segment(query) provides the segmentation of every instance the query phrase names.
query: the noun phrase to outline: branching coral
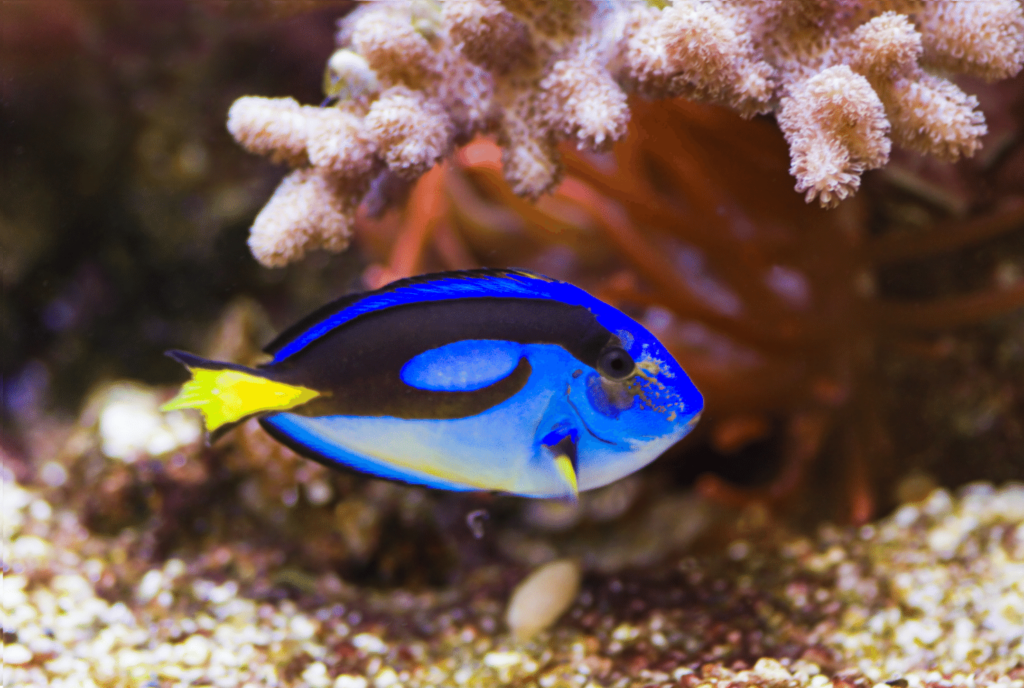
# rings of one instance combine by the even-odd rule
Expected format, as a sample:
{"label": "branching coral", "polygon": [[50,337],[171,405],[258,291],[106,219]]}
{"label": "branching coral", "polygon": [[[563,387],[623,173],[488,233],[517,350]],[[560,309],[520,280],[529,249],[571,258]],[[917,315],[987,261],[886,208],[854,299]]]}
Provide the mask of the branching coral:
{"label": "branching coral", "polygon": [[[887,164],[892,143],[950,160],[975,153],[987,128],[975,98],[935,71],[965,73],[994,81],[1015,74],[1024,62],[1024,16],[1019,1],[895,0],[732,0],[656,2],[546,2],[522,0],[410,0],[368,3],[341,22],[339,50],[328,63],[327,92],[338,100],[330,108],[303,107],[289,99],[241,98],[229,112],[229,130],[247,149],[297,167],[256,222],[251,243],[254,254],[266,265],[282,265],[298,258],[309,248],[344,248],[356,206],[388,177],[415,179],[478,132],[494,132],[503,148],[504,175],[516,193],[534,199],[553,188],[562,174],[557,142],[568,141],[596,151],[623,137],[629,117],[627,90],[652,98],[680,96],[725,105],[745,116],[774,112],[790,146],[791,171],[807,200],[831,207],[857,190],[862,172]],[[325,206],[315,224],[305,211],[313,199]]]}

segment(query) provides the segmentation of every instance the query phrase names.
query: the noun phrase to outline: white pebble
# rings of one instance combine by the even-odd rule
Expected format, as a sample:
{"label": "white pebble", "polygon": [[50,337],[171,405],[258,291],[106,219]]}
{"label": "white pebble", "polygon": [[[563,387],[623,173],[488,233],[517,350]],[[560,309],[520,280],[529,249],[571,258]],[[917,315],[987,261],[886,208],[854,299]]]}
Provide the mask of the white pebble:
{"label": "white pebble", "polygon": [[66,469],[60,464],[54,461],[50,461],[43,464],[40,469],[39,476],[42,481],[49,487],[62,487],[66,482],[68,477]]}
{"label": "white pebble", "polygon": [[506,615],[506,623],[515,636],[524,640],[549,627],[569,608],[578,593],[581,576],[580,565],[573,559],[563,559],[547,563],[535,570],[517,586],[510,599]]}
{"label": "white pebble", "polygon": [[40,499],[37,499],[32,501],[29,507],[29,512],[33,519],[37,521],[48,521],[52,515],[52,509],[48,503]]}
{"label": "white pebble", "polygon": [[209,591],[209,601],[213,604],[218,605],[223,604],[234,598],[237,592],[238,587],[236,581],[229,581],[222,585],[214,587]]}
{"label": "white pebble", "polygon": [[920,514],[919,510],[914,505],[904,505],[897,510],[891,517],[892,522],[895,523],[898,528],[903,529],[911,527],[917,520]]}
{"label": "white pebble", "polygon": [[3,661],[5,664],[18,665],[25,664],[33,659],[33,654],[28,648],[20,644],[14,643],[12,644],[6,644],[3,649]]}
{"label": "white pebble", "polygon": [[750,544],[743,540],[736,540],[729,544],[727,548],[727,555],[734,561],[740,561],[746,558],[750,552]]}
{"label": "white pebble", "polygon": [[374,680],[374,684],[375,688],[391,688],[399,683],[399,679],[397,673],[389,667],[384,667],[377,675]]}
{"label": "white pebble", "polygon": [[163,576],[161,570],[153,569],[144,574],[136,590],[136,597],[140,602],[145,603],[149,601],[157,595],[161,590],[163,586]]}
{"label": "white pebble", "polygon": [[791,682],[793,677],[789,672],[781,663],[774,659],[770,658],[760,658],[755,664],[753,670],[755,674],[766,681],[769,686],[786,686]]}
{"label": "white pebble", "polygon": [[292,618],[289,625],[292,639],[307,640],[313,637],[317,630],[317,626],[308,617],[302,616],[297,616]]}
{"label": "white pebble", "polygon": [[502,652],[494,651],[486,654],[483,659],[483,663],[487,666],[493,668],[506,668],[520,664],[523,656],[516,652]]}
{"label": "white pebble", "polygon": [[185,573],[186,567],[183,561],[179,559],[174,558],[167,560],[164,566],[164,573],[167,579],[171,580]]}
{"label": "white pebble", "polygon": [[949,492],[940,488],[932,491],[921,507],[924,512],[934,518],[938,518],[949,514],[952,510],[953,504],[951,496]]}
{"label": "white pebble", "polygon": [[11,558],[15,560],[36,560],[43,559],[49,556],[52,549],[50,543],[38,537],[29,535],[23,535],[14,540],[11,544],[10,550]]}
{"label": "white pebble", "polygon": [[614,629],[611,636],[613,640],[621,642],[626,642],[637,639],[640,634],[640,629],[627,623],[622,623]]}
{"label": "white pebble", "polygon": [[207,662],[210,653],[209,642],[205,637],[198,635],[191,635],[183,644],[181,650],[181,659],[186,665],[195,666],[203,665]]}
{"label": "white pebble", "polygon": [[313,662],[306,667],[301,676],[304,682],[311,688],[328,688],[331,683],[328,674],[326,665],[321,662]]}
{"label": "white pebble", "polygon": [[320,506],[329,502],[333,497],[333,490],[331,486],[327,481],[320,479],[316,479],[304,485],[306,496],[309,502],[316,506]]}
{"label": "white pebble", "polygon": [[354,647],[365,652],[370,653],[379,654],[383,653],[387,650],[387,646],[381,639],[374,635],[369,633],[361,633],[352,638],[352,642]]}

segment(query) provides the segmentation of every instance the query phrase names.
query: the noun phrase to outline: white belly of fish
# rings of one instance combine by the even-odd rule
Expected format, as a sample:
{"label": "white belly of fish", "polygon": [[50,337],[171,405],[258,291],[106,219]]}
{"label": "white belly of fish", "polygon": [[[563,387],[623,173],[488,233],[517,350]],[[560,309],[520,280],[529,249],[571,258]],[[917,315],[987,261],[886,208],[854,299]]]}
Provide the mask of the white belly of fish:
{"label": "white belly of fish", "polygon": [[[306,417],[293,414],[279,414],[271,421],[301,442],[306,434],[319,440],[311,449],[355,468],[387,477],[445,489],[496,490],[525,495],[558,495],[563,489],[550,471],[539,470],[534,464],[534,444],[537,434],[536,419],[541,417],[554,395],[554,390],[534,389],[529,382],[515,397],[485,412],[466,418],[443,420],[412,420],[387,417],[338,416]],[[332,455],[328,450],[332,447],[344,449]]]}

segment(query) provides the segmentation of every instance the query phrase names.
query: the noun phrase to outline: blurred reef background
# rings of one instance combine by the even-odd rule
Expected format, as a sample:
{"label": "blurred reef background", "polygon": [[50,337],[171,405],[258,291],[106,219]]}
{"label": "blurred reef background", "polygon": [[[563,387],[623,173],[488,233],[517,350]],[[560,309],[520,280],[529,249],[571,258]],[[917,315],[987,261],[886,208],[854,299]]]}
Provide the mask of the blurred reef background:
{"label": "blurred reef background", "polygon": [[[1024,155],[1024,18],[1017,0],[983,2],[581,3],[469,0],[368,3],[337,1],[51,0],[0,5],[4,119],[0,134],[0,370],[2,377],[5,685],[266,685],[359,688],[407,685],[694,686],[1024,686]],[[707,398],[699,430],[642,472],[584,497],[579,508],[498,496],[443,494],[326,470],[276,444],[250,423],[206,447],[195,416],[157,411],[183,377],[167,348],[252,364],[274,333],[339,295],[422,272],[485,266],[527,267],[580,285],[639,319],[670,347]],[[505,618],[515,584],[550,561],[568,562],[569,576],[525,591],[570,610],[551,630]]]}

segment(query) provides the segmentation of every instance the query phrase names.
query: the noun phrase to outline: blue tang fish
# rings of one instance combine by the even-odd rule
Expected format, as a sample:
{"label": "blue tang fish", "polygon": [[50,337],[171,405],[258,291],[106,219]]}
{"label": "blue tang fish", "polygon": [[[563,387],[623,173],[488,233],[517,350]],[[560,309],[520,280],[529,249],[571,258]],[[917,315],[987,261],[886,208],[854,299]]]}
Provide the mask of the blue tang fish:
{"label": "blue tang fish", "polygon": [[689,432],[702,412],[703,398],[679,365],[650,332],[623,313],[569,284],[526,271],[488,269],[434,274],[400,280],[375,291],[351,295],[327,305],[281,334],[265,350],[274,360],[254,368],[215,362],[177,351],[168,352],[194,375],[164,410],[199,408],[213,439],[248,417],[255,416],[270,435],[299,453],[331,467],[347,467],[389,479],[441,489],[501,491],[529,497],[577,497],[578,492],[606,485],[643,467]]}

